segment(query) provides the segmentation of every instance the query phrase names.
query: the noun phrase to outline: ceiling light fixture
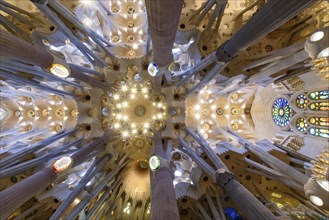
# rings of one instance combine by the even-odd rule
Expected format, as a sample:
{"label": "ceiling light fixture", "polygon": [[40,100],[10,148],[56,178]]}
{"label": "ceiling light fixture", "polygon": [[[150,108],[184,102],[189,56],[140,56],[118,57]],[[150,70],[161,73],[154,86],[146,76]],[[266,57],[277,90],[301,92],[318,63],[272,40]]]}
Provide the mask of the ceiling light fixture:
{"label": "ceiling light fixture", "polygon": [[148,67],[148,71],[149,75],[153,76],[153,77],[157,75],[159,71],[158,66],[154,63],[150,63]]}
{"label": "ceiling light fixture", "polygon": [[52,64],[49,69],[52,74],[61,78],[65,78],[69,76],[70,74],[69,70],[64,65],[60,64]]}
{"label": "ceiling light fixture", "polygon": [[318,31],[314,33],[313,33],[310,38],[310,41],[315,42],[321,40],[324,36],[324,32],[322,31]]}
{"label": "ceiling light fixture", "polygon": [[322,199],[317,196],[313,195],[312,194],[309,198],[311,202],[317,206],[323,206],[323,204],[324,204]]}
{"label": "ceiling light fixture", "polygon": [[157,170],[160,166],[161,164],[160,159],[159,157],[154,155],[155,156],[152,156],[149,160],[149,166],[152,171],[153,171]]}

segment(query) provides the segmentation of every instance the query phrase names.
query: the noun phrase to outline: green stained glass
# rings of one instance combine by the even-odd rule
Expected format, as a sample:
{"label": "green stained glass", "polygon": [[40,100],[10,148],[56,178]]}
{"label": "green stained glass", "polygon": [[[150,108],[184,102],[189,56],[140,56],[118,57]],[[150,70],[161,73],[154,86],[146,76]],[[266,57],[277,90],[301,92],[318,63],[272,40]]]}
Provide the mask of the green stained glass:
{"label": "green stained glass", "polygon": [[313,111],[329,111],[329,102],[325,101],[321,101],[323,102],[313,102],[309,104],[309,109]]}
{"label": "green stained glass", "polygon": [[278,98],[274,103],[272,107],[272,117],[275,124],[281,127],[284,127],[288,125],[290,121],[290,108],[288,100],[284,98]]}
{"label": "green stained glass", "polygon": [[306,106],[308,101],[306,96],[303,94],[301,94],[297,96],[296,101],[296,106],[301,109],[304,109]]}
{"label": "green stained glass", "polygon": [[322,100],[329,99],[329,90],[324,90],[322,91],[318,91],[312,92],[309,94],[309,98],[313,100]]}
{"label": "green stained glass", "polygon": [[299,131],[303,133],[305,133],[307,129],[308,125],[308,124],[305,118],[298,118],[296,121],[296,126]]}
{"label": "green stained glass", "polygon": [[314,136],[317,136],[325,138],[329,138],[329,129],[327,128],[316,128],[312,127],[309,129],[309,133]]}

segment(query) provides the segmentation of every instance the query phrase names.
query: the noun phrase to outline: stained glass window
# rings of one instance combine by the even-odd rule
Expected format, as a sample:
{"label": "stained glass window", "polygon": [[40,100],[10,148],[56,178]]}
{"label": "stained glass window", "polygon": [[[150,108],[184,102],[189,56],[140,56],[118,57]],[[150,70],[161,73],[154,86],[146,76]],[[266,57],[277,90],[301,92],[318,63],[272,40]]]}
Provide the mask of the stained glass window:
{"label": "stained glass window", "polygon": [[329,99],[329,90],[324,90],[322,91],[318,91],[312,92],[309,94],[309,98],[313,100],[322,100]]}
{"label": "stained glass window", "polygon": [[296,126],[299,131],[303,133],[305,133],[307,129],[308,125],[308,124],[305,118],[298,118],[296,121]]}
{"label": "stained glass window", "polygon": [[284,98],[278,98],[274,103],[272,107],[272,116],[273,120],[278,126],[283,127],[287,126],[289,124],[290,120],[290,108],[288,100]]}
{"label": "stained glass window", "polygon": [[313,111],[329,111],[329,102],[313,102],[309,104],[309,109]]}
{"label": "stained glass window", "polygon": [[[303,109],[297,112],[305,114],[310,116],[308,117],[302,117],[298,118],[295,122],[295,127],[301,132],[305,134],[307,133],[310,135],[318,137],[329,138],[329,116],[323,117],[320,116],[318,111],[325,112],[329,112],[329,90],[322,90],[320,91],[315,91],[298,95],[294,101],[297,108]],[[304,112],[307,109],[315,112]]]}
{"label": "stained glass window", "polygon": [[309,133],[312,135],[326,138],[329,138],[329,129],[327,128],[313,128],[313,127],[309,129]]}
{"label": "stained glass window", "polygon": [[301,109],[304,109],[306,106],[308,101],[306,96],[303,94],[301,94],[297,96],[296,101],[296,106]]}
{"label": "stained glass window", "polygon": [[308,119],[309,123],[313,125],[317,125],[322,126],[329,127],[329,118],[327,117],[312,117]]}

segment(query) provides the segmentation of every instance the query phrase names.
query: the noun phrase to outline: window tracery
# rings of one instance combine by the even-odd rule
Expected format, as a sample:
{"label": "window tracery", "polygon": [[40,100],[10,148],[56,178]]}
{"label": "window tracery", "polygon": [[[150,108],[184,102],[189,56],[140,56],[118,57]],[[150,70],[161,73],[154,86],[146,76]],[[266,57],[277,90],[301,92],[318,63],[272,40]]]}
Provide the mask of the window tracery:
{"label": "window tracery", "polygon": [[299,131],[303,133],[306,133],[308,125],[307,120],[306,122],[305,118],[298,118],[296,121],[296,126]]}
{"label": "window tracery", "polygon": [[293,125],[297,130],[299,132],[305,135],[309,135],[315,137],[329,138],[329,128],[328,130],[329,122],[329,118],[323,115],[323,111],[324,112],[329,110],[329,90],[321,90],[317,91],[313,91],[300,93],[295,96],[290,100],[293,105],[292,107],[296,112],[295,116],[293,116]]}
{"label": "window tracery", "polygon": [[296,106],[301,109],[305,109],[308,102],[307,97],[303,94],[301,94],[297,96],[296,101]]}
{"label": "window tracery", "polygon": [[278,98],[274,103],[272,107],[272,117],[275,124],[281,127],[284,127],[288,125],[290,121],[291,109],[290,111],[289,101],[286,99],[282,97],[280,98]]}

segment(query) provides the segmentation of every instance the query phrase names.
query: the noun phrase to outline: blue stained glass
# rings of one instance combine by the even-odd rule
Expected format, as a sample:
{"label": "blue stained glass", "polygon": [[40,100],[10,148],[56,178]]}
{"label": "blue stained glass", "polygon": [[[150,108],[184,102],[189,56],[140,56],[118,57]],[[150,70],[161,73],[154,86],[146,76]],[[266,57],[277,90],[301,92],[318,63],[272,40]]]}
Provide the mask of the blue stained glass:
{"label": "blue stained glass", "polygon": [[291,113],[289,103],[287,99],[283,98],[278,98],[274,103],[272,107],[272,117],[275,124],[281,127],[284,127],[288,125],[290,121],[290,115]]}
{"label": "blue stained glass", "polygon": [[310,134],[316,136],[324,137],[325,138],[329,138],[329,130],[324,128],[313,128],[313,127],[309,129]]}
{"label": "blue stained glass", "polygon": [[305,120],[307,119],[302,118],[298,118],[296,121],[296,126],[298,130],[304,133],[306,132],[308,125],[307,121]]}
{"label": "blue stained glass", "polygon": [[303,94],[299,94],[301,95],[298,95],[296,100],[296,104],[298,108],[303,109],[306,107],[308,101],[306,96]]}
{"label": "blue stained glass", "polygon": [[225,208],[224,211],[225,216],[227,220],[243,220],[243,219],[239,214],[234,208]]}
{"label": "blue stained glass", "polygon": [[329,99],[329,90],[324,90],[322,91],[318,91],[312,92],[309,94],[309,98],[313,100],[322,100]]}

